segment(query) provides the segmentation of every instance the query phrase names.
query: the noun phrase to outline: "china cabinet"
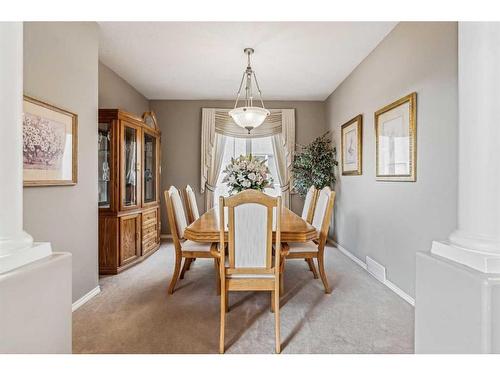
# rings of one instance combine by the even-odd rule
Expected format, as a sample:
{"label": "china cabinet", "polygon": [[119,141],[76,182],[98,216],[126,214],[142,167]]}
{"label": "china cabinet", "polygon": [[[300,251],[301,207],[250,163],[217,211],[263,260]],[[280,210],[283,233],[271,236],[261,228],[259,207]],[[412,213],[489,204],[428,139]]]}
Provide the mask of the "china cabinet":
{"label": "china cabinet", "polygon": [[146,112],[141,118],[119,109],[100,109],[98,129],[98,191],[99,213],[99,274],[115,274],[141,261],[159,248],[160,242],[159,184],[160,174],[160,134],[154,113]]}

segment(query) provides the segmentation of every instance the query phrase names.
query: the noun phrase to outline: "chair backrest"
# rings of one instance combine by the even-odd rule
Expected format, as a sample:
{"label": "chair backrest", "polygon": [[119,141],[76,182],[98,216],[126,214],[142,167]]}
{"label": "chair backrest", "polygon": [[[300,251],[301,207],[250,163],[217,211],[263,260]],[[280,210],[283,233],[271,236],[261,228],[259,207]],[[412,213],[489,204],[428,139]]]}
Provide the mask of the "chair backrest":
{"label": "chair backrest", "polygon": [[[280,232],[281,224],[281,197],[273,197],[254,190],[246,190],[230,197],[220,197],[219,202],[220,238],[220,243],[224,243],[225,229],[225,207],[227,207],[228,222],[228,249],[229,265],[226,269],[226,274],[270,274],[279,272],[279,256],[275,257],[275,261],[272,265],[273,223],[273,214],[275,210],[275,248],[276,254],[280,254],[281,240]],[[221,252],[222,261],[224,261],[225,253]]]}
{"label": "chair backrest", "polygon": [[181,198],[178,190],[172,185],[169,190],[165,192],[165,197],[167,208],[167,214],[172,235],[174,244],[178,245],[179,241],[184,238],[184,231],[188,224],[186,218],[183,207]]}
{"label": "chair backrest", "polygon": [[316,202],[317,194],[317,190],[313,184],[308,190],[305,198],[304,205],[301,217],[306,221],[311,224],[313,218]]}
{"label": "chair backrest", "polygon": [[187,213],[189,224],[190,224],[199,218],[200,216],[194,192],[190,185],[187,185],[185,189],[185,205]]}
{"label": "chair backrest", "polygon": [[327,237],[333,209],[335,197],[335,192],[330,189],[328,186],[320,190],[318,196],[316,203],[312,224],[319,232],[319,242],[323,247],[326,242]]}

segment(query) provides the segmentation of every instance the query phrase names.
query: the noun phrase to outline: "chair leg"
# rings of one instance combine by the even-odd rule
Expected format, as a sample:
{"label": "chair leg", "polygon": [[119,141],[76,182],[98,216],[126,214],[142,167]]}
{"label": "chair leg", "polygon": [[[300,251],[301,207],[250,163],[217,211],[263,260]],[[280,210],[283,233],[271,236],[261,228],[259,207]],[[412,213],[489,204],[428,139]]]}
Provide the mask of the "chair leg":
{"label": "chair leg", "polygon": [[225,307],[226,313],[229,312],[229,293],[227,289],[226,288],[225,294],[226,292],[225,301]]}
{"label": "chair leg", "polygon": [[184,262],[180,275],[179,279],[184,279],[185,272],[188,270],[189,270],[192,260],[192,258],[186,258],[184,261]]}
{"label": "chair leg", "polygon": [[318,254],[318,265],[320,276],[325,288],[325,292],[326,294],[330,294],[331,293],[331,289],[328,283],[327,277],[324,268],[324,256],[323,252],[320,251]]}
{"label": "chair leg", "polygon": [[186,271],[190,270],[190,268],[192,264],[196,259],[197,258],[191,258],[191,261],[188,265],[186,269]]}
{"label": "chair leg", "polygon": [[280,269],[279,280],[279,286],[280,294],[283,295],[284,293],[284,276],[285,260],[283,259]]}
{"label": "chair leg", "polygon": [[220,337],[219,350],[220,354],[223,354],[225,349],[224,346],[225,320],[226,308],[227,304],[226,299],[227,293],[225,289],[225,288],[221,291],[220,300],[221,301],[220,308]]}
{"label": "chair leg", "polygon": [[178,255],[176,255],[175,264],[173,275],[168,289],[168,294],[173,294],[175,286],[177,282],[179,276],[181,263],[182,259],[182,256]]}
{"label": "chair leg", "polygon": [[216,279],[216,291],[217,295],[220,295],[221,293],[221,288],[220,275],[219,266],[219,262],[215,257],[214,259],[214,263]]}
{"label": "chair leg", "polygon": [[270,296],[271,296],[270,305],[270,311],[273,313],[275,310],[275,305],[274,307],[275,301],[275,292],[273,291],[271,291]]}
{"label": "chair leg", "polygon": [[305,259],[309,266],[310,271],[313,273],[314,279],[318,279],[318,277],[319,277],[315,266],[312,258],[307,258]]}
{"label": "chair leg", "polygon": [[278,285],[276,285],[274,293],[274,304],[275,326],[275,343],[276,353],[279,354],[281,350],[280,335],[280,296],[279,289]]}

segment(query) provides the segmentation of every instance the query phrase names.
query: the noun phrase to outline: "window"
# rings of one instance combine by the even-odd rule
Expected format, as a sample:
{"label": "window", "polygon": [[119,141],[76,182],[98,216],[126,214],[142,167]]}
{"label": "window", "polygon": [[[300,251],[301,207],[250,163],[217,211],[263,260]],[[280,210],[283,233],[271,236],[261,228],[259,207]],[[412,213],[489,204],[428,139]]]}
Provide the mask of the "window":
{"label": "window", "polygon": [[214,197],[214,206],[217,206],[219,196],[228,196],[229,194],[226,184],[222,182],[224,175],[222,172],[230,162],[232,158],[236,158],[243,154],[246,155],[252,154],[253,156],[265,159],[273,180],[274,186],[271,188],[266,188],[264,193],[274,196],[279,195],[281,191],[277,171],[271,137],[251,138],[239,138],[226,136],[226,141],[221,169],[217,182]]}

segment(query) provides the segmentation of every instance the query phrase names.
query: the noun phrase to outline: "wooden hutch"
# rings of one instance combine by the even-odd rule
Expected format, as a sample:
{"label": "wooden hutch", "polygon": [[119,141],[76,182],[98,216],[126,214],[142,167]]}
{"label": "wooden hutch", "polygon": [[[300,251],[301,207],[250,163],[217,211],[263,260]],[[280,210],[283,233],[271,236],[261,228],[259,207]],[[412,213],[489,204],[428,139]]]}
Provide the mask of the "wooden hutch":
{"label": "wooden hutch", "polygon": [[153,112],[145,112],[142,118],[118,109],[100,109],[98,129],[99,155],[98,159],[99,233],[99,274],[116,274],[139,262],[156,251],[160,245],[160,204],[159,185],[161,169],[160,164],[160,132]]}

